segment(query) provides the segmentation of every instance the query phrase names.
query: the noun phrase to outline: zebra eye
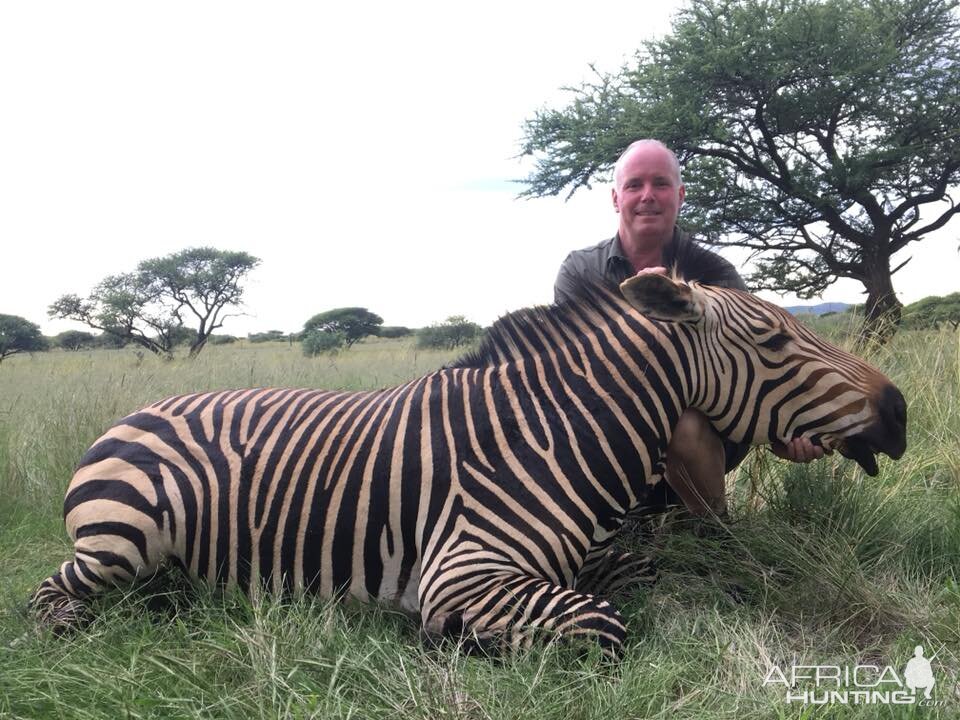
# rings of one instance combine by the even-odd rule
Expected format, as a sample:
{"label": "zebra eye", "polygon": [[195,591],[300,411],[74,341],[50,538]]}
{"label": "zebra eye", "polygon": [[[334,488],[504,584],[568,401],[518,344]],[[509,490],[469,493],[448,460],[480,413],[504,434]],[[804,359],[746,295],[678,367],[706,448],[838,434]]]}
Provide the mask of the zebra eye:
{"label": "zebra eye", "polygon": [[758,343],[759,346],[775,352],[782,350],[790,339],[785,333],[777,332],[765,340]]}

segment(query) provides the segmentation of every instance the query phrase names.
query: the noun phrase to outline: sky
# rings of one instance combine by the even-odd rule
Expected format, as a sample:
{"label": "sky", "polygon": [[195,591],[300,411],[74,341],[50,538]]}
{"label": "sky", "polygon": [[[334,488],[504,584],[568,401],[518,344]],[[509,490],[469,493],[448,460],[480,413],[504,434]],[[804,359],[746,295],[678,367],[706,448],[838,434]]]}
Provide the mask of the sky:
{"label": "sky", "polygon": [[[509,310],[550,301],[557,269],[568,252],[610,238],[618,224],[606,183],[564,198],[516,199],[532,164],[518,157],[523,122],[541,107],[562,107],[570,96],[561,89],[591,78],[591,66],[608,73],[630,60],[642,40],[667,33],[678,2],[609,2],[588,12],[583,2],[379,3],[125,2],[1,3],[0,17],[0,313],[24,316],[49,335],[82,325],[47,319],[46,308],[63,293],[86,294],[103,276],[133,270],[139,261],[198,246],[247,251],[263,261],[248,279],[244,315],[228,319],[221,332],[239,335],[270,330],[297,331],[312,314],[336,307],[360,305],[380,314],[388,325],[423,326],[457,314],[486,325]],[[903,303],[960,289],[959,219],[895,260],[914,258],[894,279]],[[863,302],[862,287],[848,280],[826,290],[824,301]],[[797,299],[765,293],[769,300],[792,305]],[[724,254],[739,265],[744,259],[727,249]]]}

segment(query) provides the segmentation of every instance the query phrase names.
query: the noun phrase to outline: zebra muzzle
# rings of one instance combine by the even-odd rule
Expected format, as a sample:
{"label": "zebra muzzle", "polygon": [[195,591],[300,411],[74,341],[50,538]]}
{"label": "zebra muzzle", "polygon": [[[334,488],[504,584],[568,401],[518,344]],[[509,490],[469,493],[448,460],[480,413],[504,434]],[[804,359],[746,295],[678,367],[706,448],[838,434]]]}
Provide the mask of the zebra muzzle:
{"label": "zebra muzzle", "polygon": [[905,400],[901,392],[893,384],[886,383],[878,393],[876,401],[878,409],[876,421],[859,433],[846,437],[838,448],[842,455],[857,462],[869,476],[874,476],[878,474],[877,454],[881,452],[896,460],[903,456],[906,449],[907,408]]}
{"label": "zebra muzzle", "polygon": [[877,475],[879,470],[877,461],[875,451],[869,442],[860,436],[852,436],[845,439],[838,450],[844,457],[854,460],[868,475],[872,477]]}

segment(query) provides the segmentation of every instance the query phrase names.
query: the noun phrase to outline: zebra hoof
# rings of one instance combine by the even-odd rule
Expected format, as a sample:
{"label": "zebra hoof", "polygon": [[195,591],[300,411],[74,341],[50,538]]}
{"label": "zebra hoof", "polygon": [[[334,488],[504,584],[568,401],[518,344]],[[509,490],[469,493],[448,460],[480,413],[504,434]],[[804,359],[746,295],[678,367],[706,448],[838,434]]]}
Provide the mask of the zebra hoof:
{"label": "zebra hoof", "polygon": [[81,601],[70,598],[62,598],[48,604],[45,608],[35,608],[37,619],[40,626],[48,628],[55,636],[60,637],[70,634],[79,629],[89,621],[87,608]]}

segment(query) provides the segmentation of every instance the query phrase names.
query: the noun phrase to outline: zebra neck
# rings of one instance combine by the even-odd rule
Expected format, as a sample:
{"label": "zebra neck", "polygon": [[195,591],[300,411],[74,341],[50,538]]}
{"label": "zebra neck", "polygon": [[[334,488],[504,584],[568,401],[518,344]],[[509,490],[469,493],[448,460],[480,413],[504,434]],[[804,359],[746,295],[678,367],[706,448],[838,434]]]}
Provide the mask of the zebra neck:
{"label": "zebra neck", "polygon": [[[696,345],[674,324],[653,321],[617,305],[613,310],[595,314],[590,325],[582,324],[578,335],[569,337],[558,353],[570,361],[568,373],[578,379],[579,397],[588,399],[585,403],[596,423],[597,430],[610,449],[606,474],[609,483],[615,478],[628,511],[644,503],[650,486],[663,478],[667,449],[680,416],[699,392],[698,363],[690,360]],[[594,462],[603,463],[598,455]]]}
{"label": "zebra neck", "polygon": [[697,393],[696,363],[689,360],[692,345],[673,324],[656,322],[637,314],[619,294],[600,288],[586,289],[584,295],[569,303],[519,311],[500,318],[488,332],[480,347],[451,365],[448,369],[473,369],[492,387],[487,401],[496,421],[504,424],[505,436],[515,438],[536,456],[553,452],[561,469],[574,468],[573,477],[587,497],[596,482],[603,486],[595,492],[597,503],[606,502],[613,512],[626,512],[642,500],[646,486],[661,476],[666,449],[679,417]]}
{"label": "zebra neck", "polygon": [[[670,382],[671,373],[653,372],[636,358],[613,358],[592,349],[596,343],[588,342],[584,345],[564,346],[485,369],[468,371],[476,381],[470,405],[485,407],[491,424],[487,429],[479,419],[469,429],[479,435],[480,445],[497,445],[498,456],[515,458],[513,473],[533,475],[548,494],[579,497],[600,526],[614,528],[628,512],[644,502],[648,485],[661,478],[666,451],[672,431],[682,411]],[[483,436],[489,432],[490,440],[485,443]]]}

